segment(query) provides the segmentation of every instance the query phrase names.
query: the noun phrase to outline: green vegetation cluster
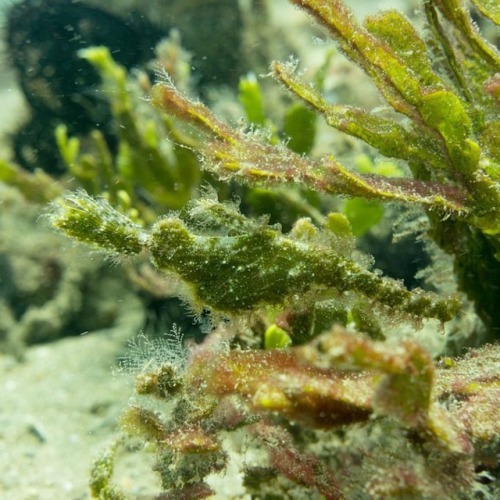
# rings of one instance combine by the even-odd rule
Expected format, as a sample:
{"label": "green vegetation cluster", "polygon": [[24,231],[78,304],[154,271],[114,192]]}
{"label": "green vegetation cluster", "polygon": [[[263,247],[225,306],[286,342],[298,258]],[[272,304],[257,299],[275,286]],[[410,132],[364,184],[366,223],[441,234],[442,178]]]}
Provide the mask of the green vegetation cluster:
{"label": "green vegetation cluster", "polygon": [[[63,157],[83,189],[55,198],[50,215],[52,224],[69,236],[117,256],[148,255],[154,267],[166,274],[197,315],[210,309],[212,328],[201,344],[184,346],[178,333],[167,338],[163,356],[152,354],[136,376],[137,401],[125,411],[121,422],[124,433],[153,444],[164,498],[205,498],[213,494],[211,477],[224,471],[235,458],[229,442],[247,436],[249,444],[238,487],[257,498],[478,498],[498,495],[499,422],[495,415],[499,404],[500,170],[499,130],[500,54],[480,34],[461,0],[424,0],[421,7],[426,26],[422,34],[399,12],[392,10],[370,16],[361,24],[340,0],[291,0],[323,25],[342,53],[364,70],[389,106],[381,111],[331,103],[321,94],[329,57],[310,82],[297,71],[297,62],[272,63],[272,75],[299,100],[287,106],[280,125],[267,116],[262,89],[252,76],[241,79],[239,96],[248,123],[233,128],[190,94],[185,59],[177,39],[163,47],[170,73],[149,89],[152,104],[164,113],[154,113],[149,103],[135,104],[128,76],[104,48],[87,49],[82,55],[98,68],[108,89],[121,143],[114,157],[97,131],[91,136],[92,154],[81,152],[81,142],[59,127],[56,137]],[[413,289],[370,268],[373,262],[356,251],[356,239],[380,220],[385,202],[417,207],[428,219],[428,236],[453,259],[457,290],[453,295]],[[406,163],[407,175],[391,159],[386,173],[370,160],[360,160],[366,171],[347,168],[332,153],[319,158],[313,153],[319,116],[331,126],[368,144],[382,156]],[[451,321],[457,330],[469,302],[482,323],[466,341],[484,344],[458,359],[446,357],[446,349],[436,362],[417,339],[422,325],[439,335]],[[95,462],[91,476],[91,495],[104,499],[127,498],[112,481],[117,444]],[[494,2],[474,0],[475,7],[488,22],[499,25],[500,14]],[[0,174],[29,193],[31,177],[4,165]],[[155,205],[171,210],[157,219]],[[350,198],[344,205],[332,200],[338,195]],[[416,332],[411,340],[403,338],[408,328]]]}

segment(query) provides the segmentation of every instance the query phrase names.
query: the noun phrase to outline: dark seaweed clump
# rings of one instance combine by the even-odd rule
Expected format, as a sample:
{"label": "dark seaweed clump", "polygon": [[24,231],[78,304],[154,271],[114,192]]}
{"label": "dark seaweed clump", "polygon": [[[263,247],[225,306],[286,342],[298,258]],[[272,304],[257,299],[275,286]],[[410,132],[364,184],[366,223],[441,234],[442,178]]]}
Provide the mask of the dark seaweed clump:
{"label": "dark seaweed clump", "polygon": [[[142,14],[136,11],[124,12],[119,15],[88,5],[60,0],[25,0],[10,9],[7,16],[5,33],[8,61],[15,69],[19,83],[30,110],[30,119],[20,126],[13,139],[15,162],[30,171],[40,168],[56,176],[64,173],[66,168],[59,154],[54,137],[54,129],[61,123],[67,124],[69,135],[85,135],[97,127],[103,134],[111,150],[116,151],[118,141],[108,102],[97,90],[100,79],[95,69],[77,54],[79,50],[91,46],[105,46],[109,48],[115,60],[126,68],[141,67],[154,59],[154,47],[160,39],[167,36],[171,28],[179,27],[184,45],[193,55],[192,64],[199,90],[216,83],[236,84],[241,73],[238,69],[240,38],[237,28],[241,22],[239,12],[230,1],[221,6],[200,6],[195,14],[199,19],[194,30],[190,13],[183,6],[183,2],[171,2],[160,26],[152,23]],[[210,34],[215,27],[225,28],[225,35],[215,40]],[[230,20],[218,11],[226,5]],[[226,47],[223,57],[218,52]],[[210,41],[200,45],[208,37]]]}

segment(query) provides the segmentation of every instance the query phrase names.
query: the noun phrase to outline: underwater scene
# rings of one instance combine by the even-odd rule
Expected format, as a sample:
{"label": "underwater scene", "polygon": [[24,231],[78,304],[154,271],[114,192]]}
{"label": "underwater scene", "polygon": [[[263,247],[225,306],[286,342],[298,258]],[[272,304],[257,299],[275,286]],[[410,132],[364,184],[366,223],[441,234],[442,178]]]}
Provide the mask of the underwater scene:
{"label": "underwater scene", "polygon": [[245,500],[500,499],[500,3],[489,0],[0,0],[0,500],[171,500],[211,499]]}

